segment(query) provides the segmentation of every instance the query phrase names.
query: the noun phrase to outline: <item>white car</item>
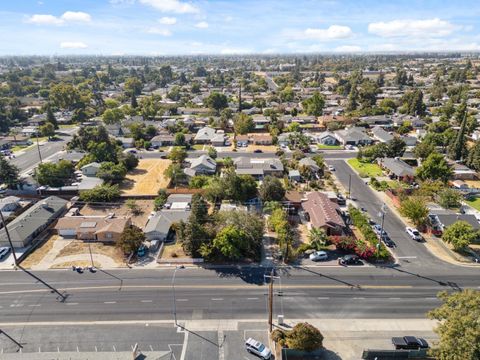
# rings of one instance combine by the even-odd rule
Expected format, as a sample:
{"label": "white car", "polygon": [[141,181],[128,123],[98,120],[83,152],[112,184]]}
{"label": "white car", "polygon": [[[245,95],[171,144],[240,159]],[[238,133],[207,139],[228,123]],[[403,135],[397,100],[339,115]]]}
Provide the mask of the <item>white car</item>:
{"label": "white car", "polygon": [[313,261],[323,261],[328,260],[328,254],[324,251],[316,251],[309,255],[309,259]]}
{"label": "white car", "polygon": [[329,171],[335,171],[335,167],[331,165],[329,165],[328,168]]}
{"label": "white car", "polygon": [[266,360],[271,359],[272,353],[271,355],[271,350],[265,346],[265,345],[258,341],[253,339],[254,338],[250,338],[246,340],[245,345],[246,349],[248,352],[260,357],[262,359]]}
{"label": "white car", "polygon": [[422,237],[420,233],[417,229],[409,227],[406,227],[406,232],[413,240],[418,241],[422,241]]}

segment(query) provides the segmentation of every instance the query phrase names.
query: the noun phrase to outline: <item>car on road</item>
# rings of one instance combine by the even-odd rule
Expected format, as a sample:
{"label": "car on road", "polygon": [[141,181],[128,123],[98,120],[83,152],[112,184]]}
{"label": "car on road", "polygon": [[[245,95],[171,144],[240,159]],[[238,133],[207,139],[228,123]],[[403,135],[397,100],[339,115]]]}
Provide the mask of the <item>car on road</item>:
{"label": "car on road", "polygon": [[385,245],[386,246],[392,248],[396,246],[395,244],[388,235],[389,234],[384,233],[382,237],[381,235],[381,240]]}
{"label": "car on road", "polygon": [[426,340],[422,338],[418,338],[414,336],[405,336],[403,337],[392,337],[392,343],[395,347],[396,350],[405,349],[409,350],[428,349],[429,345]]}
{"label": "car on road", "polygon": [[316,251],[309,255],[309,259],[313,261],[323,261],[328,260],[328,254],[324,251]]}
{"label": "car on road", "polygon": [[328,168],[329,171],[335,171],[335,167],[333,165],[329,165]]}
{"label": "car on road", "polygon": [[245,347],[248,352],[253,354],[265,360],[271,359],[272,354],[270,349],[267,347],[262,343],[252,338],[248,338],[245,343]]}
{"label": "car on road", "polygon": [[0,247],[0,260],[1,260],[7,256],[10,252],[11,251],[10,247]]}
{"label": "car on road", "polygon": [[419,231],[415,228],[410,227],[406,227],[406,232],[413,240],[418,241],[422,241],[423,239]]}
{"label": "car on road", "polygon": [[341,265],[357,265],[362,264],[361,260],[360,259],[357,255],[346,255],[338,259],[338,263]]}

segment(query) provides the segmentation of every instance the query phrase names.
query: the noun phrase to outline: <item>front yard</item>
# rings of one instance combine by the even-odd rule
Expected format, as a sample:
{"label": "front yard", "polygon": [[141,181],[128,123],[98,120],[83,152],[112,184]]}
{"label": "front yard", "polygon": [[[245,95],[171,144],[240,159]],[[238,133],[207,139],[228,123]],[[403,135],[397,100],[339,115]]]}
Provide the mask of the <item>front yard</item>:
{"label": "front yard", "polygon": [[350,166],[359,173],[360,176],[365,178],[366,177],[377,177],[382,176],[382,170],[379,165],[370,163],[366,163],[362,162],[355,158],[354,158],[347,161]]}

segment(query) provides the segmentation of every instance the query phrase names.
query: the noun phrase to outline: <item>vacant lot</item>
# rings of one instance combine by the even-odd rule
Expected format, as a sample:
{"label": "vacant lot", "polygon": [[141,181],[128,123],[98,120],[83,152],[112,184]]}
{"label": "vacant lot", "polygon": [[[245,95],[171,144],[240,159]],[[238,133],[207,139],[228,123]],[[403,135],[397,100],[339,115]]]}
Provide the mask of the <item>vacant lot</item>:
{"label": "vacant lot", "polygon": [[168,187],[169,179],[164,176],[165,171],[172,161],[165,159],[141,159],[139,163],[138,167],[127,175],[126,178],[121,187],[124,194],[133,195],[156,195],[159,189]]}
{"label": "vacant lot", "polygon": [[154,205],[153,200],[136,200],[135,202],[140,210],[140,212],[134,215],[130,209],[123,203],[119,203],[118,205],[113,205],[106,207],[103,205],[94,206],[96,205],[87,205],[81,209],[81,214],[87,216],[106,216],[110,213],[114,213],[116,217],[131,216],[133,224],[141,228],[145,226],[148,217],[151,211],[153,211]]}
{"label": "vacant lot", "polygon": [[367,163],[360,162],[358,159],[354,158],[355,159],[350,159],[347,161],[349,165],[359,173],[361,177],[377,177],[382,175],[382,170],[377,164]]}

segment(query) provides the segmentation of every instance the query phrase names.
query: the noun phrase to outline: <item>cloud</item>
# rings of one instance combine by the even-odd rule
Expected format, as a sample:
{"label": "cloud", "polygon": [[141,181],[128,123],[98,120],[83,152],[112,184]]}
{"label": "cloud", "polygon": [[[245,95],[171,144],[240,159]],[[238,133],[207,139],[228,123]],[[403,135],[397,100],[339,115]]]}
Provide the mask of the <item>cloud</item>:
{"label": "cloud", "polygon": [[323,41],[348,38],[353,36],[353,33],[350,27],[346,26],[332,25],[326,29],[312,28],[308,28],[296,37],[307,39],[313,39]]}
{"label": "cloud", "polygon": [[27,18],[26,22],[39,25],[63,25],[67,23],[76,22],[91,22],[91,15],[87,13],[83,12],[66,11],[64,14],[59,17],[53,15],[47,14],[35,14]]}
{"label": "cloud", "polygon": [[181,0],[139,0],[140,4],[149,5],[162,12],[166,12],[179,13],[181,14],[186,13],[198,13],[199,9],[195,6],[190,3],[179,1]]}
{"label": "cloud", "polygon": [[174,17],[161,17],[163,18],[159,19],[159,23],[165,25],[173,25],[177,23],[177,19]]}
{"label": "cloud", "polygon": [[342,46],[339,46],[334,49],[337,52],[359,52],[362,50],[360,46],[352,45],[346,45]]}
{"label": "cloud", "polygon": [[26,22],[39,25],[61,25],[65,22],[63,20],[52,15],[44,14],[36,14],[27,18]]}
{"label": "cloud", "polygon": [[84,49],[88,47],[88,45],[82,42],[61,42],[60,45],[61,48],[66,49]]}
{"label": "cloud", "polygon": [[408,36],[423,37],[443,37],[451,34],[457,27],[448,21],[437,18],[432,19],[416,20],[395,20],[388,22],[382,22],[370,23],[368,26],[368,32],[382,37],[404,37]]}
{"label": "cloud", "polygon": [[90,22],[91,18],[90,14],[83,12],[78,12],[66,11],[61,17],[61,19],[67,22]]}
{"label": "cloud", "polygon": [[146,30],[147,33],[152,34],[159,35],[167,37],[172,35],[172,33],[170,30],[161,28],[153,27],[151,27]]}
{"label": "cloud", "polygon": [[202,29],[205,29],[209,27],[209,25],[206,21],[202,21],[200,22],[196,24],[195,23],[195,27]]}

